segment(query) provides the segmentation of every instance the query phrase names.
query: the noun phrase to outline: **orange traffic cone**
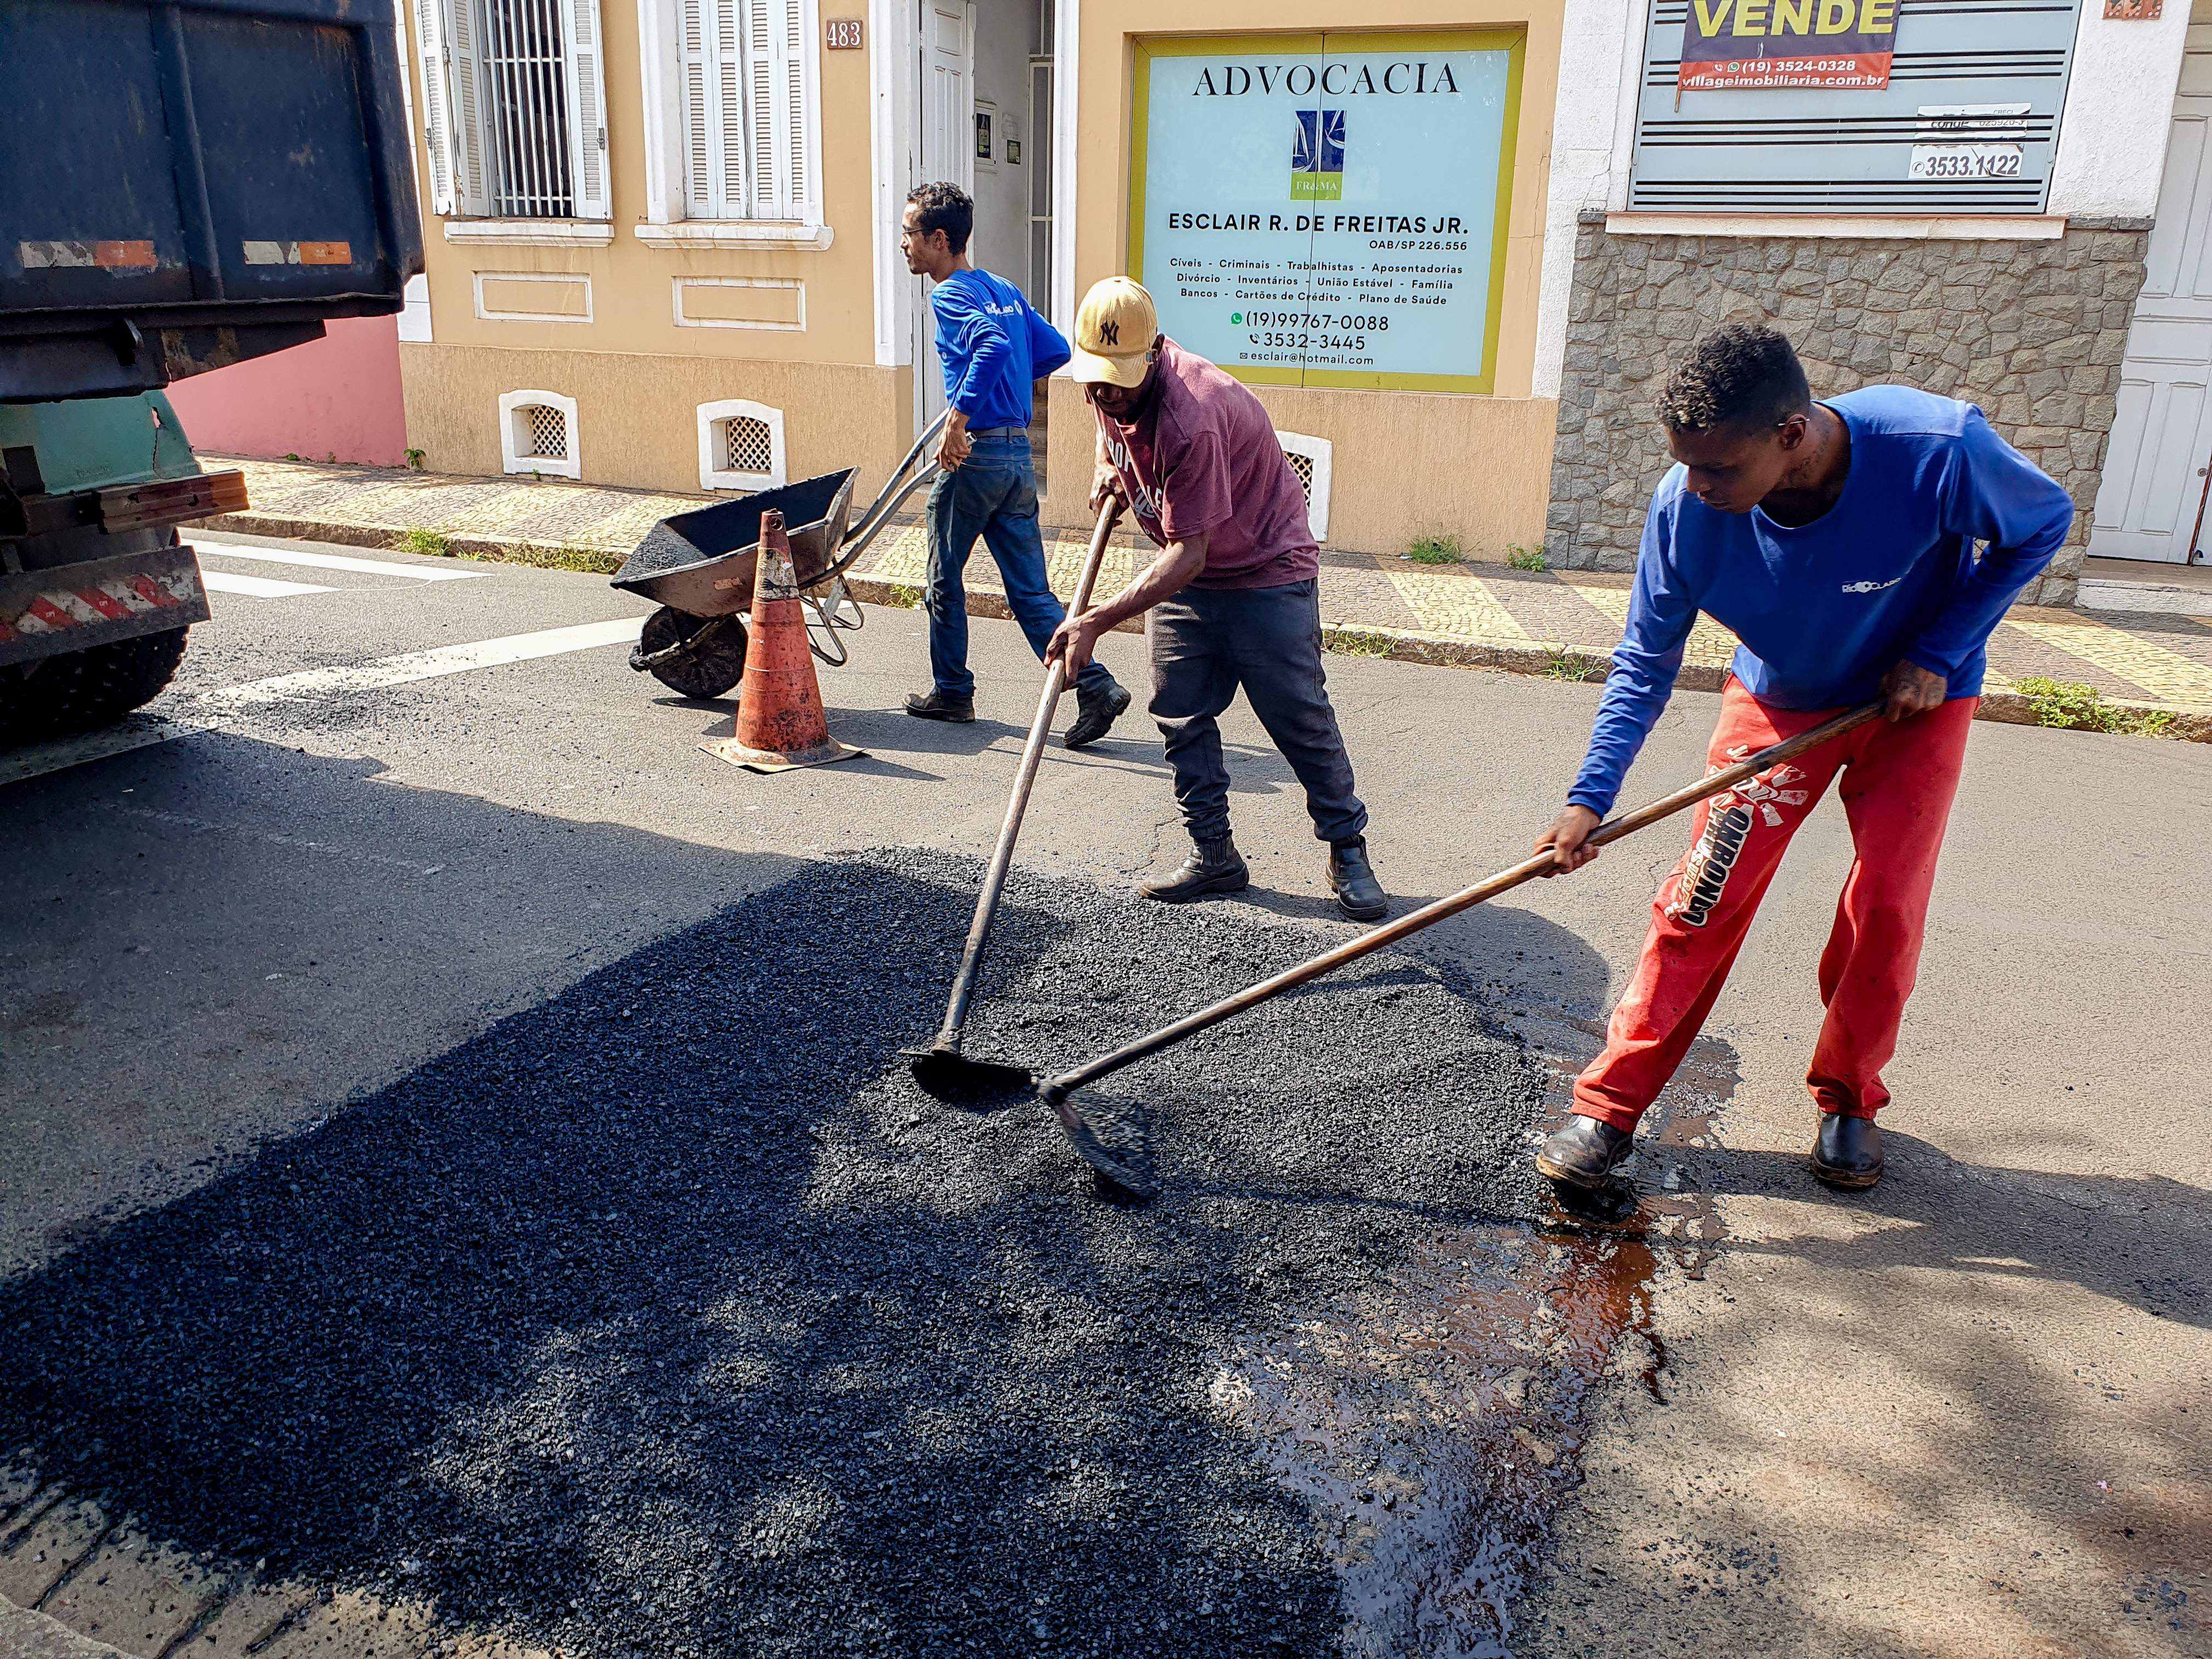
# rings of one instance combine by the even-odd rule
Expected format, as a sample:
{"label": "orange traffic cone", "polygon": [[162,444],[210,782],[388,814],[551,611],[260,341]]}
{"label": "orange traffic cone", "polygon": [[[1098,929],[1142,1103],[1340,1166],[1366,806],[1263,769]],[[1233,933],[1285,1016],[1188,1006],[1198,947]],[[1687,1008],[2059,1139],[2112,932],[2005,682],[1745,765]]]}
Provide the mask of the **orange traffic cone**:
{"label": "orange traffic cone", "polygon": [[859,757],[864,751],[839,744],[829,734],[781,511],[763,512],[750,635],[732,735],[700,745],[725,761],[764,774]]}

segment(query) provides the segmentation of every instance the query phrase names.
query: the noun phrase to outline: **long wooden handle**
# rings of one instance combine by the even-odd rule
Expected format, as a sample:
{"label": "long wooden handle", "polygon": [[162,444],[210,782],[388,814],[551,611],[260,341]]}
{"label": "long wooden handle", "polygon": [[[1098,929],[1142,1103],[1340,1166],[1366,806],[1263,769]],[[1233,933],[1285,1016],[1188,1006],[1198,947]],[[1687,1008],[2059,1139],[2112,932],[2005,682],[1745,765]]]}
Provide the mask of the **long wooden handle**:
{"label": "long wooden handle", "polygon": [[[985,941],[1003,885],[1053,717],[1066,685],[1066,661],[1064,654],[1049,665],[1036,716],[1032,722],[996,848],[984,879],[939,1038],[939,1047],[956,1047]],[[1111,532],[1121,510],[1119,500],[1110,497],[1100,512],[1068,612],[1078,616],[1088,608]]]}
{"label": "long wooden handle", "polygon": [[[1399,918],[1047,1082],[1042,1090],[1046,1102],[1058,1107],[1072,1091],[1285,992],[1311,981],[1540,876],[1554,866],[1551,853],[1544,852]],[[1592,831],[1585,845],[1601,847],[1732,787],[1778,764],[1800,756],[1880,716],[1883,705],[1877,702],[1861,705],[1647,805],[1603,823]]]}

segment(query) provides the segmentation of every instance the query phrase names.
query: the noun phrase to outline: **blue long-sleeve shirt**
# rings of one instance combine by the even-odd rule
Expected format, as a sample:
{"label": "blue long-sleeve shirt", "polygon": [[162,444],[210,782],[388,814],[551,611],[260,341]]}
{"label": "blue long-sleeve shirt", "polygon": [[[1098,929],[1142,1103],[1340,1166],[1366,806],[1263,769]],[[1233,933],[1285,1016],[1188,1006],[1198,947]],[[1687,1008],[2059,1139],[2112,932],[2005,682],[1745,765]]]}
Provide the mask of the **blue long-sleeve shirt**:
{"label": "blue long-sleeve shirt", "polygon": [[971,430],[1029,426],[1032,418],[1032,383],[1068,362],[1072,352],[1064,337],[1036,313],[1017,287],[994,274],[973,269],[956,271],[932,293],[937,349],[942,363],[948,404],[965,416]]}
{"label": "blue long-sleeve shirt", "polygon": [[1950,699],[1980,695],[1986,665],[1985,642],[2009,605],[2064,542],[2074,509],[2066,491],[1996,434],[1974,405],[1908,388],[1878,385],[1826,401],[1850,432],[1849,472],[1839,500],[1812,524],[1786,527],[1759,510],[1734,515],[1709,507],[1685,490],[1686,469],[1676,465],[1658,485],[1647,517],[1624,638],[1613,653],[1587,757],[1568,799],[1602,815],[1610,810],[1624,776],[1668,700],[1695,617],[1702,611],[1739,638],[1731,669],[1753,696],[1787,709],[1825,709],[1871,700],[1881,678],[1901,657],[1946,678]]}

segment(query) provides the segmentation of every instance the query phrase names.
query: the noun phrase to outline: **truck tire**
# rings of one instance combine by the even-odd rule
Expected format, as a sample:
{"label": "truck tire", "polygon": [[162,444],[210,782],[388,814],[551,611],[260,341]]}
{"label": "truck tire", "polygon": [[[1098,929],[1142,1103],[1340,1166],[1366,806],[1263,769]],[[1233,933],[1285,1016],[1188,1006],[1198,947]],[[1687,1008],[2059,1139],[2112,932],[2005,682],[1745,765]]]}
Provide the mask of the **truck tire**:
{"label": "truck tire", "polygon": [[142,635],[0,671],[0,748],[71,735],[112,722],[150,701],[167,685],[181,660],[189,629],[181,628]]}

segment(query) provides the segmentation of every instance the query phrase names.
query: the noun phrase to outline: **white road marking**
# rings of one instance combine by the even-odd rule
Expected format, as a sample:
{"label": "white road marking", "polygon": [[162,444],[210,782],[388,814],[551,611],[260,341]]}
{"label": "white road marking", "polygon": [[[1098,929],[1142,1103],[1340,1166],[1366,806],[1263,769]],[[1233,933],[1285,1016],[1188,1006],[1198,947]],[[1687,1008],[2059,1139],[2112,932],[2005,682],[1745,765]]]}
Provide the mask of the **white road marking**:
{"label": "white road marking", "polygon": [[75,738],[0,752],[0,786],[224,727],[243,711],[321,691],[370,690],[636,641],[643,618],[633,617],[556,629],[407,653],[348,667],[312,670],[223,688],[176,702],[174,718],[136,713],[113,726]]}
{"label": "white road marking", "polygon": [[191,543],[203,554],[223,557],[371,574],[388,575],[428,582],[474,579],[492,574],[485,570],[422,567],[370,559],[296,550],[281,550],[216,540],[204,532],[195,532]]}
{"label": "white road marking", "polygon": [[112,811],[127,816],[201,832],[222,834],[284,848],[325,854],[354,862],[396,868],[422,876],[436,875],[447,867],[442,864],[426,864],[358,850],[337,843],[281,834],[256,828],[224,823],[171,811],[104,803]]}
{"label": "white road marking", "polygon": [[486,667],[567,653],[611,644],[635,642],[644,619],[631,617],[556,629],[410,653],[355,665],[310,670],[233,686],[203,694],[202,705],[219,708],[258,706],[326,691],[374,690]]}
{"label": "white road marking", "polygon": [[259,598],[279,598],[332,592],[328,586],[292,582],[222,571],[203,569],[202,583],[208,591]]}
{"label": "white road marking", "polygon": [[0,753],[0,787],[119,754],[160,744],[210,729],[210,722],[173,720],[141,713],[135,714],[112,726],[77,737],[24,746]]}

